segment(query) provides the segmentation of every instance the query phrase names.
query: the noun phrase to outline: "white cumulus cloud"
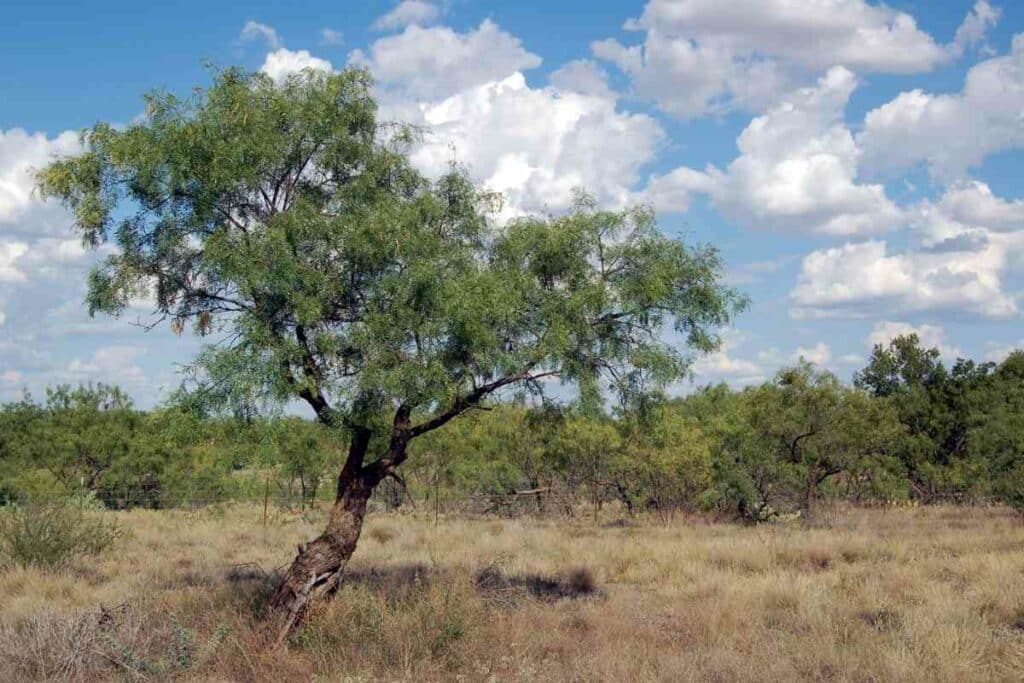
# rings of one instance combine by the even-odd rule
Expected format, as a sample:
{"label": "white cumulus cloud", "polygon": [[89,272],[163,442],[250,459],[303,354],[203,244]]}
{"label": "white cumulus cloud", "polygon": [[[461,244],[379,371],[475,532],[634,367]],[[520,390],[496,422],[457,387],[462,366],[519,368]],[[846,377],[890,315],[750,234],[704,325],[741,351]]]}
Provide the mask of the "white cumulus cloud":
{"label": "white cumulus cloud", "polygon": [[30,233],[53,232],[59,228],[66,228],[67,222],[58,208],[42,204],[35,190],[34,172],[45,166],[56,157],[73,154],[82,150],[78,132],[66,131],[52,138],[40,132],[30,133],[19,127],[7,130],[0,130],[0,224],[6,232],[19,228],[14,223],[20,223],[23,230]]}
{"label": "white cumulus cloud", "polygon": [[912,210],[911,245],[898,251],[882,240],[858,242],[815,251],[804,258],[796,286],[790,294],[797,315],[841,315],[864,316],[879,308],[899,312],[930,310],[960,311],[991,318],[1013,317],[1019,313],[1017,296],[1005,288],[1006,275],[1024,271],[1024,202],[1005,200],[995,196],[987,185],[976,181],[952,186],[939,200],[924,202]]}
{"label": "white cumulus cloud", "polygon": [[662,177],[653,178],[647,192],[667,209],[683,209],[691,192],[706,192],[717,208],[751,228],[833,235],[863,235],[891,230],[905,220],[904,212],[886,196],[883,185],[863,183],[858,178],[859,149],[843,118],[844,108],[857,83],[853,73],[842,67],[834,67],[821,77],[815,85],[795,90],[750,122],[737,139],[740,154],[722,171],[713,167],[700,172],[684,167]]}
{"label": "white cumulus cloud", "polygon": [[609,204],[624,204],[630,196],[630,188],[638,181],[640,168],[652,157],[663,132],[650,116],[620,112],[613,98],[528,86],[522,74],[515,73],[501,80],[469,88],[441,101],[419,105],[417,122],[429,126],[427,141],[412,152],[412,161],[429,175],[444,173],[453,157],[468,167],[472,175],[490,188],[504,193],[512,208],[524,211],[559,210],[569,206],[575,188],[584,188]]}
{"label": "white cumulus cloud", "polygon": [[792,356],[792,360],[797,361],[801,359],[805,360],[818,366],[825,366],[832,360],[832,354],[830,346],[823,342],[819,342],[811,347],[798,346]]}
{"label": "white cumulus cloud", "polygon": [[[655,100],[663,110],[681,116],[693,116],[740,107],[757,109],[772,101],[776,95],[808,81],[827,68],[840,64],[863,73],[912,73],[926,71],[950,59],[957,49],[942,46],[918,27],[912,15],[863,0],[816,0],[810,3],[787,0],[649,0],[640,18],[628,21],[625,28],[644,32],[644,43],[627,46],[613,39],[595,42],[591,48],[598,57],[612,62],[631,77],[637,94]],[[954,43],[961,50],[979,42],[994,20],[985,3],[979,3],[957,34]]]}
{"label": "white cumulus cloud", "polygon": [[945,179],[963,177],[971,167],[977,166],[988,155],[999,151],[1024,147],[1024,33],[1013,38],[1010,54],[980,62],[969,70],[961,93],[935,94],[918,89],[900,93],[896,98],[868,113],[858,141],[864,152],[863,168],[875,173],[893,173],[924,162],[936,176]]}
{"label": "white cumulus cloud", "polygon": [[333,70],[332,64],[327,60],[314,56],[307,50],[294,51],[284,48],[280,48],[268,54],[260,70],[277,82],[283,81],[291,74],[296,73],[309,69],[329,72]]}
{"label": "white cumulus cloud", "polygon": [[373,27],[379,30],[391,30],[400,29],[410,25],[427,25],[436,21],[441,14],[440,9],[436,4],[422,0],[404,0],[396,5],[393,9],[375,20]]}
{"label": "white cumulus cloud", "polygon": [[435,100],[450,96],[464,89],[502,79],[515,72],[539,66],[542,59],[524,48],[518,38],[504,31],[490,20],[485,20],[475,29],[462,34],[444,26],[426,28],[411,24],[401,33],[376,40],[366,51],[358,49],[351,53],[349,62],[368,67],[387,89],[409,99]]}
{"label": "white cumulus cloud", "polygon": [[283,42],[273,27],[253,20],[249,20],[244,25],[240,33],[239,38],[242,42],[247,42],[261,40],[271,49],[276,49],[283,46]]}

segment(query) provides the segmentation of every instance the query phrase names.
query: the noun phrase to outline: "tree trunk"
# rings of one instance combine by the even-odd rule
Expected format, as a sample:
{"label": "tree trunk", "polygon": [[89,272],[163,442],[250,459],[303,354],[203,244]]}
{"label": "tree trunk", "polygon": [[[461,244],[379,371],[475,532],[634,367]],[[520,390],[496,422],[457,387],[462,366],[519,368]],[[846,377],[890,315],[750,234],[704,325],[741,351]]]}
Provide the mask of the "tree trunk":
{"label": "tree trunk", "polygon": [[811,518],[813,511],[812,511],[817,486],[819,482],[817,469],[812,467],[808,475],[804,497],[804,502],[803,507],[807,519]]}
{"label": "tree trunk", "polygon": [[319,537],[304,545],[300,545],[298,554],[283,578],[269,605],[269,618],[282,620],[278,641],[278,645],[302,623],[311,604],[317,599],[337,589],[346,565],[354,552],[360,535],[369,498],[377,482],[362,472],[343,483],[339,482],[338,496],[330,512],[325,530]]}
{"label": "tree trunk", "polygon": [[363,460],[369,446],[370,430],[365,429],[355,432],[345,465],[338,479],[336,499],[329,515],[326,527],[322,534],[307,544],[299,546],[298,554],[283,578],[269,604],[267,618],[280,623],[280,628],[276,645],[280,645],[301,624],[313,602],[335,590],[339,584],[344,570],[356,547],[361,531],[369,499],[375,488],[388,473],[388,466],[400,464],[405,455],[405,442],[394,440],[386,458],[364,467]]}
{"label": "tree trunk", "polygon": [[626,507],[628,513],[630,517],[634,516],[634,505],[625,485],[621,481],[617,480],[615,482],[616,489],[620,499]]}

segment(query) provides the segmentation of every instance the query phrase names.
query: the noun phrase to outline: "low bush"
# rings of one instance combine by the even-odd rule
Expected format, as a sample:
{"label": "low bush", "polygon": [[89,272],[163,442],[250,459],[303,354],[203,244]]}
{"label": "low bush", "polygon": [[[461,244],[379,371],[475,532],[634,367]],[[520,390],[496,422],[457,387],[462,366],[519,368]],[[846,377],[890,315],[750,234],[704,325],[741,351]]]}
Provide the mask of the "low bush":
{"label": "low bush", "polygon": [[120,529],[116,522],[108,519],[104,513],[94,510],[86,501],[63,501],[42,503],[10,505],[0,513],[0,557],[9,562],[21,566],[56,567],[64,564],[77,556],[98,554],[113,545],[120,536]]}

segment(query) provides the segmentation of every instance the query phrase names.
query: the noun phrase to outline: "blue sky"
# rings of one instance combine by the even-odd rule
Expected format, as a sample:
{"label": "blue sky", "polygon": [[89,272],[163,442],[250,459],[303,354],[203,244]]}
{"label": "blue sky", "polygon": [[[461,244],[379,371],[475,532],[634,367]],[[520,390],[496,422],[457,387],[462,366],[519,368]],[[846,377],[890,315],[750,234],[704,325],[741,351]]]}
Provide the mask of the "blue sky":
{"label": "blue sky", "polygon": [[351,3],[8,3],[0,30],[0,401],[59,382],[102,380],[121,384],[147,407],[177,383],[176,368],[196,351],[197,341],[160,327],[145,332],[148,308],[143,299],[121,320],[88,318],[82,305],[85,275],[96,256],[81,249],[61,208],[41,203],[31,192],[30,169],[78,149],[76,131],[99,120],[126,123],[142,113],[141,94],[155,87],[183,93],[209,80],[203,63],[238,64],[279,77],[295,67],[340,68],[355,62],[373,70],[384,115],[428,125],[433,132],[412,157],[427,174],[438,171],[454,153],[479,181],[507,193],[509,214],[564,210],[573,187],[584,185],[609,207],[644,201],[656,207],[665,231],[721,247],[733,283],[752,297],[752,307],[727,332],[724,350],[696,364],[697,383],[724,380],[739,385],[762,380],[802,355],[847,377],[863,364],[872,344],[913,329],[952,360],[959,355],[996,360],[1024,342],[1024,189],[1020,180],[1024,129],[1024,36],[1024,5],[979,1],[877,3],[869,0],[647,0],[604,2],[496,2],[407,0]]}

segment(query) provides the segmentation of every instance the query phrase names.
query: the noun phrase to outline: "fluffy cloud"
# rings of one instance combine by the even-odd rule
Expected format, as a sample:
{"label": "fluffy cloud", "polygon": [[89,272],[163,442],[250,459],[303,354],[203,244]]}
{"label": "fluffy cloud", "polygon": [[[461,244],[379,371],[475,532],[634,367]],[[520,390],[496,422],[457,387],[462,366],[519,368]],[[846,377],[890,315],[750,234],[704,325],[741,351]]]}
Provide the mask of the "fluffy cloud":
{"label": "fluffy cloud", "polygon": [[978,181],[968,181],[955,184],[948,188],[937,204],[937,212],[931,212],[933,216],[945,217],[961,226],[983,226],[988,229],[999,231],[1010,231],[1024,229],[1024,200],[1007,200],[997,197],[985,183]]}
{"label": "fluffy cloud", "polygon": [[883,186],[857,182],[857,167],[860,154],[854,139],[843,120],[843,110],[857,83],[853,73],[842,67],[834,67],[822,76],[815,86],[798,89],[751,121],[737,140],[740,155],[723,171],[712,168],[702,172],[681,168],[666,176],[652,179],[646,192],[662,207],[676,210],[685,208],[690,192],[706,192],[723,212],[752,227],[835,235],[867,234],[891,229],[904,220],[903,211],[887,198]]}
{"label": "fluffy cloud", "polygon": [[270,76],[274,81],[281,82],[289,75],[308,69],[327,71],[333,71],[332,64],[327,60],[313,56],[309,51],[305,50],[292,51],[285,48],[281,48],[268,53],[260,70]]}
{"label": "fluffy cloud", "polygon": [[390,11],[377,19],[372,26],[379,30],[391,30],[400,29],[410,25],[425,25],[430,24],[437,20],[440,15],[440,10],[435,4],[421,0],[403,0]]}
{"label": "fluffy cloud", "polygon": [[819,342],[809,347],[799,345],[791,352],[784,352],[776,347],[771,347],[759,351],[756,355],[757,360],[763,367],[775,370],[784,366],[794,364],[802,360],[807,361],[819,366],[824,367],[830,363],[833,357],[831,348],[826,342]]}
{"label": "fluffy cloud", "polygon": [[6,318],[18,323],[26,312],[38,321],[41,299],[67,296],[67,288],[53,287],[53,279],[75,276],[83,278],[90,260],[80,238],[70,230],[71,219],[59,205],[43,202],[34,190],[33,171],[43,166],[55,157],[80,151],[82,147],[77,133],[65,132],[51,139],[41,133],[31,134],[19,129],[5,132],[0,131],[0,303],[4,303]]}
{"label": "fluffy cloud", "polygon": [[706,383],[712,381],[719,381],[726,378],[736,384],[748,384],[764,381],[764,371],[759,364],[747,359],[739,358],[733,355],[737,347],[741,345],[746,338],[743,334],[735,330],[729,329],[723,333],[721,346],[718,351],[698,358],[694,363],[692,369],[694,376],[698,383]]}
{"label": "fluffy cloud", "polygon": [[4,239],[0,236],[0,283],[23,283],[31,279],[66,275],[65,268],[70,265],[83,262],[88,254],[82,244],[81,240],[75,237],[65,238],[40,238],[31,242]]}
{"label": "fluffy cloud", "polygon": [[634,200],[651,205],[657,210],[663,212],[686,212],[694,194],[710,194],[718,187],[717,182],[720,176],[713,167],[703,172],[686,167],[681,167],[663,175],[652,175],[648,180],[643,190],[634,195]]}
{"label": "fluffy cloud", "polygon": [[461,34],[448,27],[425,28],[415,25],[408,26],[402,33],[377,40],[370,47],[368,53],[357,49],[350,54],[350,63],[367,66],[388,90],[401,97],[422,100],[435,100],[450,96],[462,90],[504,78],[514,72],[539,66],[542,59],[524,48],[518,38],[502,30],[490,20],[485,20],[474,30]]}
{"label": "fluffy cloud", "polygon": [[[33,189],[33,170],[47,164],[54,156],[76,153],[82,149],[77,132],[68,132],[52,137],[16,129],[0,132],[0,323],[3,327],[0,344],[0,400],[17,399],[26,386],[38,395],[46,386],[64,382],[99,380],[123,383],[145,402],[152,402],[158,396],[153,384],[144,380],[141,351],[128,352],[128,346],[115,341],[120,334],[134,338],[141,332],[128,321],[90,320],[83,304],[84,285],[89,267],[106,253],[106,247],[95,254],[84,248],[80,238],[70,230],[71,218],[58,204],[44,203]],[[194,343],[165,339],[161,354],[164,359],[181,359]],[[88,340],[81,333],[88,325],[97,336]]]}
{"label": "fluffy cloud", "polygon": [[646,32],[643,45],[625,46],[613,39],[597,42],[591,47],[598,57],[611,61],[632,77],[637,94],[655,100],[663,110],[682,116],[692,116],[739,107],[759,108],[779,94],[838,63],[860,72],[907,73],[926,71],[980,41],[995,19],[986,2],[980,2],[967,18],[950,47],[943,47],[918,27],[912,15],[862,0],[821,0],[811,3],[788,0],[650,0],[640,18],[627,22],[626,28]]}
{"label": "fluffy cloud", "polygon": [[551,74],[550,79],[551,85],[561,90],[605,97],[614,97],[615,94],[609,85],[607,72],[594,62],[590,60],[575,60],[567,63]]}
{"label": "fluffy cloud", "polygon": [[1024,146],[1024,33],[1014,37],[1010,54],[983,61],[969,69],[962,92],[954,94],[931,94],[918,89],[902,93],[892,100],[868,113],[858,141],[864,151],[864,168],[875,173],[890,173],[924,162],[936,176],[947,178],[963,177],[969,168],[978,164],[990,153]]}
{"label": "fluffy cloud", "polygon": [[816,251],[804,258],[798,281],[790,296],[795,305],[794,314],[798,316],[847,316],[862,317],[881,307],[892,311],[957,310],[995,318],[1012,316],[1019,312],[1015,298],[1003,292],[1000,276],[1005,265],[1005,251],[990,246],[980,252],[936,253],[916,252],[890,253],[885,241],[867,241]]}
{"label": "fluffy cloud", "polygon": [[0,241],[0,283],[5,282],[23,282],[26,278],[26,274],[18,267],[18,262],[28,250],[28,243],[17,241]]}
{"label": "fluffy cloud", "polygon": [[885,241],[868,241],[815,251],[804,258],[797,284],[790,295],[797,315],[867,315],[879,306],[894,311],[947,310],[961,311],[992,318],[1011,317],[1019,312],[1016,296],[1003,290],[1003,279],[1008,272],[1019,272],[1024,261],[1024,202],[1003,200],[994,196],[986,185],[976,182],[953,186],[937,202],[925,202],[914,210],[912,246],[901,252],[894,252]]}
{"label": "fluffy cloud", "polygon": [[283,42],[273,27],[249,19],[244,25],[240,33],[239,39],[244,42],[257,41],[263,41],[270,49],[276,49],[283,46]]}
{"label": "fluffy cloud", "polygon": [[516,72],[502,80],[470,88],[443,100],[419,105],[417,122],[427,125],[431,131],[426,142],[413,151],[412,161],[428,174],[437,175],[446,170],[453,157],[467,166],[473,176],[491,188],[502,192],[514,210],[531,211],[565,209],[570,203],[574,189],[582,186],[607,203],[624,203],[638,179],[639,168],[651,158],[663,132],[655,121],[646,115],[621,113],[612,98],[528,86],[522,74]]}
{"label": "fluffy cloud", "polygon": [[953,56],[960,56],[972,48],[985,45],[985,41],[988,31],[996,25],[1001,15],[1001,9],[992,6],[987,0],[977,0],[972,9],[958,28],[949,49]]}
{"label": "fluffy cloud", "polygon": [[17,230],[22,230],[29,234],[51,233],[60,228],[66,228],[67,222],[59,208],[42,204],[35,193],[34,171],[44,166],[55,157],[76,153],[82,149],[78,133],[68,130],[51,139],[42,133],[29,133],[19,127],[5,131],[0,129],[0,231],[8,234]]}
{"label": "fluffy cloud", "polygon": [[717,352],[698,359],[694,365],[693,370],[698,382],[728,380],[731,384],[740,385],[762,382],[781,368],[795,363],[803,359],[825,369],[833,359],[832,349],[826,342],[819,342],[810,347],[798,346],[791,352],[785,352],[775,347],[771,347],[758,351],[753,360],[736,356],[735,351],[745,340],[745,335],[731,330],[724,334],[722,348]]}
{"label": "fluffy cloud", "polygon": [[326,27],[320,30],[320,44],[324,45],[335,46],[342,45],[344,42],[344,36],[341,31]]}
{"label": "fluffy cloud", "polygon": [[1005,344],[997,342],[987,342],[986,347],[985,360],[1000,363],[1006,359],[1013,351],[1024,350],[1024,337],[1015,343]]}
{"label": "fluffy cloud", "polygon": [[76,358],[69,362],[65,370],[66,375],[76,381],[100,381],[131,385],[140,384],[144,379],[144,375],[136,360],[143,354],[144,349],[128,345],[110,345],[97,348],[89,359]]}
{"label": "fluffy cloud", "polygon": [[925,324],[916,326],[906,322],[892,321],[880,321],[875,324],[865,340],[867,347],[872,348],[877,345],[886,347],[894,337],[916,334],[924,348],[937,348],[944,359],[952,361],[964,356],[963,352],[958,348],[948,343],[944,329],[939,326]]}
{"label": "fluffy cloud", "polygon": [[711,192],[716,205],[750,225],[837,235],[861,234],[888,230],[904,218],[899,208],[888,199],[882,186],[857,183],[858,149],[849,130],[842,121],[843,110],[856,84],[854,75],[845,68],[837,67],[828,71],[814,87],[800,89],[752,121],[737,140],[741,155],[731,163]]}
{"label": "fluffy cloud", "polygon": [[[411,24],[401,34],[379,38],[366,51],[354,50],[349,63],[368,66],[378,81],[382,119],[404,121],[426,127],[426,139],[412,149],[412,163],[432,177],[447,171],[453,159],[466,166],[476,180],[506,195],[505,218],[522,213],[567,208],[577,188],[583,187],[606,203],[620,205],[632,200],[658,199],[669,190],[654,182],[648,194],[634,194],[642,166],[652,159],[664,132],[651,116],[621,112],[614,92],[607,86],[605,73],[591,61],[572,62],[553,74],[549,87],[531,88],[520,70],[537,66],[541,60],[523,48],[519,40],[488,20],[464,34],[447,27],[425,28]],[[278,80],[304,67],[331,69],[331,64],[304,51],[295,52],[282,48],[268,54],[262,70]],[[665,182],[678,182],[678,172]]]}
{"label": "fluffy cloud", "polygon": [[755,363],[749,360],[731,357],[727,350],[720,350],[696,361],[693,369],[696,376],[713,376],[742,377],[752,380],[764,377],[761,368]]}

